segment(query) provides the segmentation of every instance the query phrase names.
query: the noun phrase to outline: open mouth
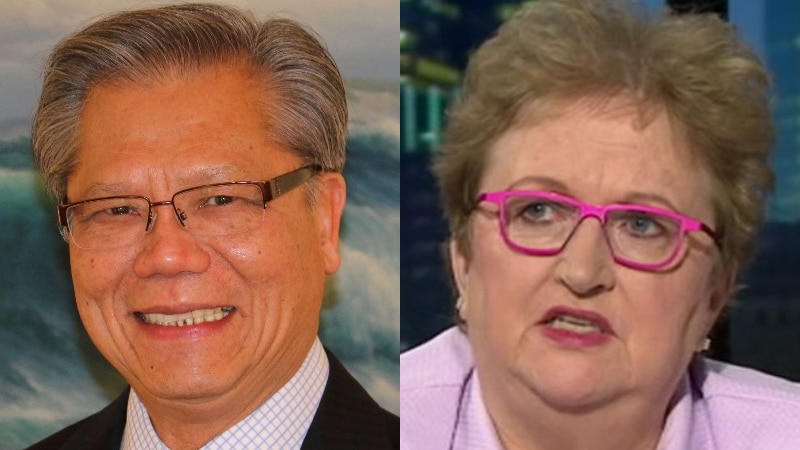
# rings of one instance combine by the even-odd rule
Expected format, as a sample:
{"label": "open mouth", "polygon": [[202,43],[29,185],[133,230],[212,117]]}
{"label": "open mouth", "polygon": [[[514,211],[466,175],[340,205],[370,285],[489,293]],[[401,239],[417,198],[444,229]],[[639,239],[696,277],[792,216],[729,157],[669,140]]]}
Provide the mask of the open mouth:
{"label": "open mouth", "polygon": [[595,334],[600,333],[613,335],[614,333],[608,320],[602,315],[592,311],[563,307],[554,307],[547,311],[541,321],[540,324],[552,329],[565,331],[577,334]]}
{"label": "open mouth", "polygon": [[232,306],[225,306],[208,309],[201,309],[179,314],[144,313],[138,312],[134,313],[135,316],[145,323],[160,326],[172,326],[179,327],[219,321],[228,316],[235,308]]}
{"label": "open mouth", "polygon": [[556,316],[551,320],[545,323],[546,325],[556,329],[559,329],[581,334],[592,333],[601,333],[605,331],[595,322],[582,318],[568,315]]}

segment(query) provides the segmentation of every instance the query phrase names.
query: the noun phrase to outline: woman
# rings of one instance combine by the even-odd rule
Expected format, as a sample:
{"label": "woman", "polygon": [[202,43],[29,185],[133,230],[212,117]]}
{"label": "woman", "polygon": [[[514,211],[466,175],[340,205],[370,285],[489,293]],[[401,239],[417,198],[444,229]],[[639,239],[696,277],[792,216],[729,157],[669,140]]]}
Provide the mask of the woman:
{"label": "woman", "polygon": [[515,15],[472,58],[466,76],[462,101],[451,110],[445,146],[435,167],[452,236],[449,248],[460,324],[401,357],[401,447],[408,449],[800,449],[800,386],[770,376],[702,358],[709,334],[751,253],[772,177],[768,164],[771,135],[766,72],[725,22],[712,16],[688,15],[650,22],[615,1],[536,1]]}

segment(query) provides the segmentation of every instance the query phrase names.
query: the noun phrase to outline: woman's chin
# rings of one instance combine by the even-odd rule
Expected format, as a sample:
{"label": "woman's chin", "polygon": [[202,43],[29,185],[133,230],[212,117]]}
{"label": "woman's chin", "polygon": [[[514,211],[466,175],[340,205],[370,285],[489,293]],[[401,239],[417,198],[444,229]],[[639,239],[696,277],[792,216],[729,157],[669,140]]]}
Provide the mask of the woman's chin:
{"label": "woman's chin", "polygon": [[608,403],[611,399],[607,392],[588,386],[547,386],[540,389],[537,394],[545,404],[555,410],[563,412],[575,413],[590,412]]}
{"label": "woman's chin", "polygon": [[527,388],[545,404],[557,410],[568,412],[590,411],[609,402],[620,395],[624,390],[619,378],[604,376],[602,368],[588,361],[572,361],[567,364],[563,361],[557,362],[553,360],[553,364],[545,365],[540,365],[536,368],[517,371],[516,375],[525,384]]}

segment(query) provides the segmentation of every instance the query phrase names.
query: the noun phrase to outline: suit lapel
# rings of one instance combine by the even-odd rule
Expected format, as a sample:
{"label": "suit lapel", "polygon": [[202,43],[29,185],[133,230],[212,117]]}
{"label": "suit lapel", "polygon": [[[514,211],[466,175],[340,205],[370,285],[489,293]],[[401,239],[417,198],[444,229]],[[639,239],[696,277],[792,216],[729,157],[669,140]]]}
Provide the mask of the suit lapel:
{"label": "suit lapel", "polygon": [[101,411],[79,423],[69,439],[59,449],[66,450],[99,450],[120,449],[127,416],[127,404],[130,388],[127,388],[123,393]]}
{"label": "suit lapel", "polygon": [[334,355],[325,349],[331,366],[327,384],[316,413],[300,450],[372,449],[376,450],[398,448],[400,439],[392,437],[400,431],[390,429],[395,421],[399,430],[399,420],[381,408],[346,370]]}
{"label": "suit lapel", "polygon": [[[330,365],[329,377],[318,408],[300,450],[346,450],[361,449],[378,450],[399,448],[399,419],[381,408],[346,370],[334,355],[325,349]],[[131,388],[128,388],[108,406],[99,412],[57,433],[63,437],[59,441],[63,443],[55,446],[45,445],[31,447],[38,449],[81,450],[99,450],[120,449],[127,417],[127,404]]]}

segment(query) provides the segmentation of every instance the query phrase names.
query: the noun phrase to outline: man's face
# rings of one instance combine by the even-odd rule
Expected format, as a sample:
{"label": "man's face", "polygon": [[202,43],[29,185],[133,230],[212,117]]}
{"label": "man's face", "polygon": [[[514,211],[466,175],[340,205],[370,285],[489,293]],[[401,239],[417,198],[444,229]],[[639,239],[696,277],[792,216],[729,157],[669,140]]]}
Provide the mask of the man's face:
{"label": "man's face", "polygon": [[[88,333],[102,353],[144,399],[186,402],[231,400],[240,407],[265,400],[297,370],[316,335],[325,276],[338,269],[338,229],[345,196],[345,184],[340,174],[318,174],[320,189],[312,209],[307,183],[268,203],[257,232],[201,238],[181,226],[170,206],[156,206],[156,222],[143,238],[130,245],[112,250],[86,250],[70,244],[70,257],[78,310]],[[267,180],[303,166],[302,160],[268,140],[263,97],[261,84],[236,66],[219,66],[142,85],[124,82],[102,84],[91,89],[79,126],[77,166],[67,185],[68,202],[115,195],[142,195],[154,202],[169,200],[176,191],[199,185],[231,181]],[[179,327],[144,323],[142,314],[176,315],[200,310],[207,316],[204,323]]]}

